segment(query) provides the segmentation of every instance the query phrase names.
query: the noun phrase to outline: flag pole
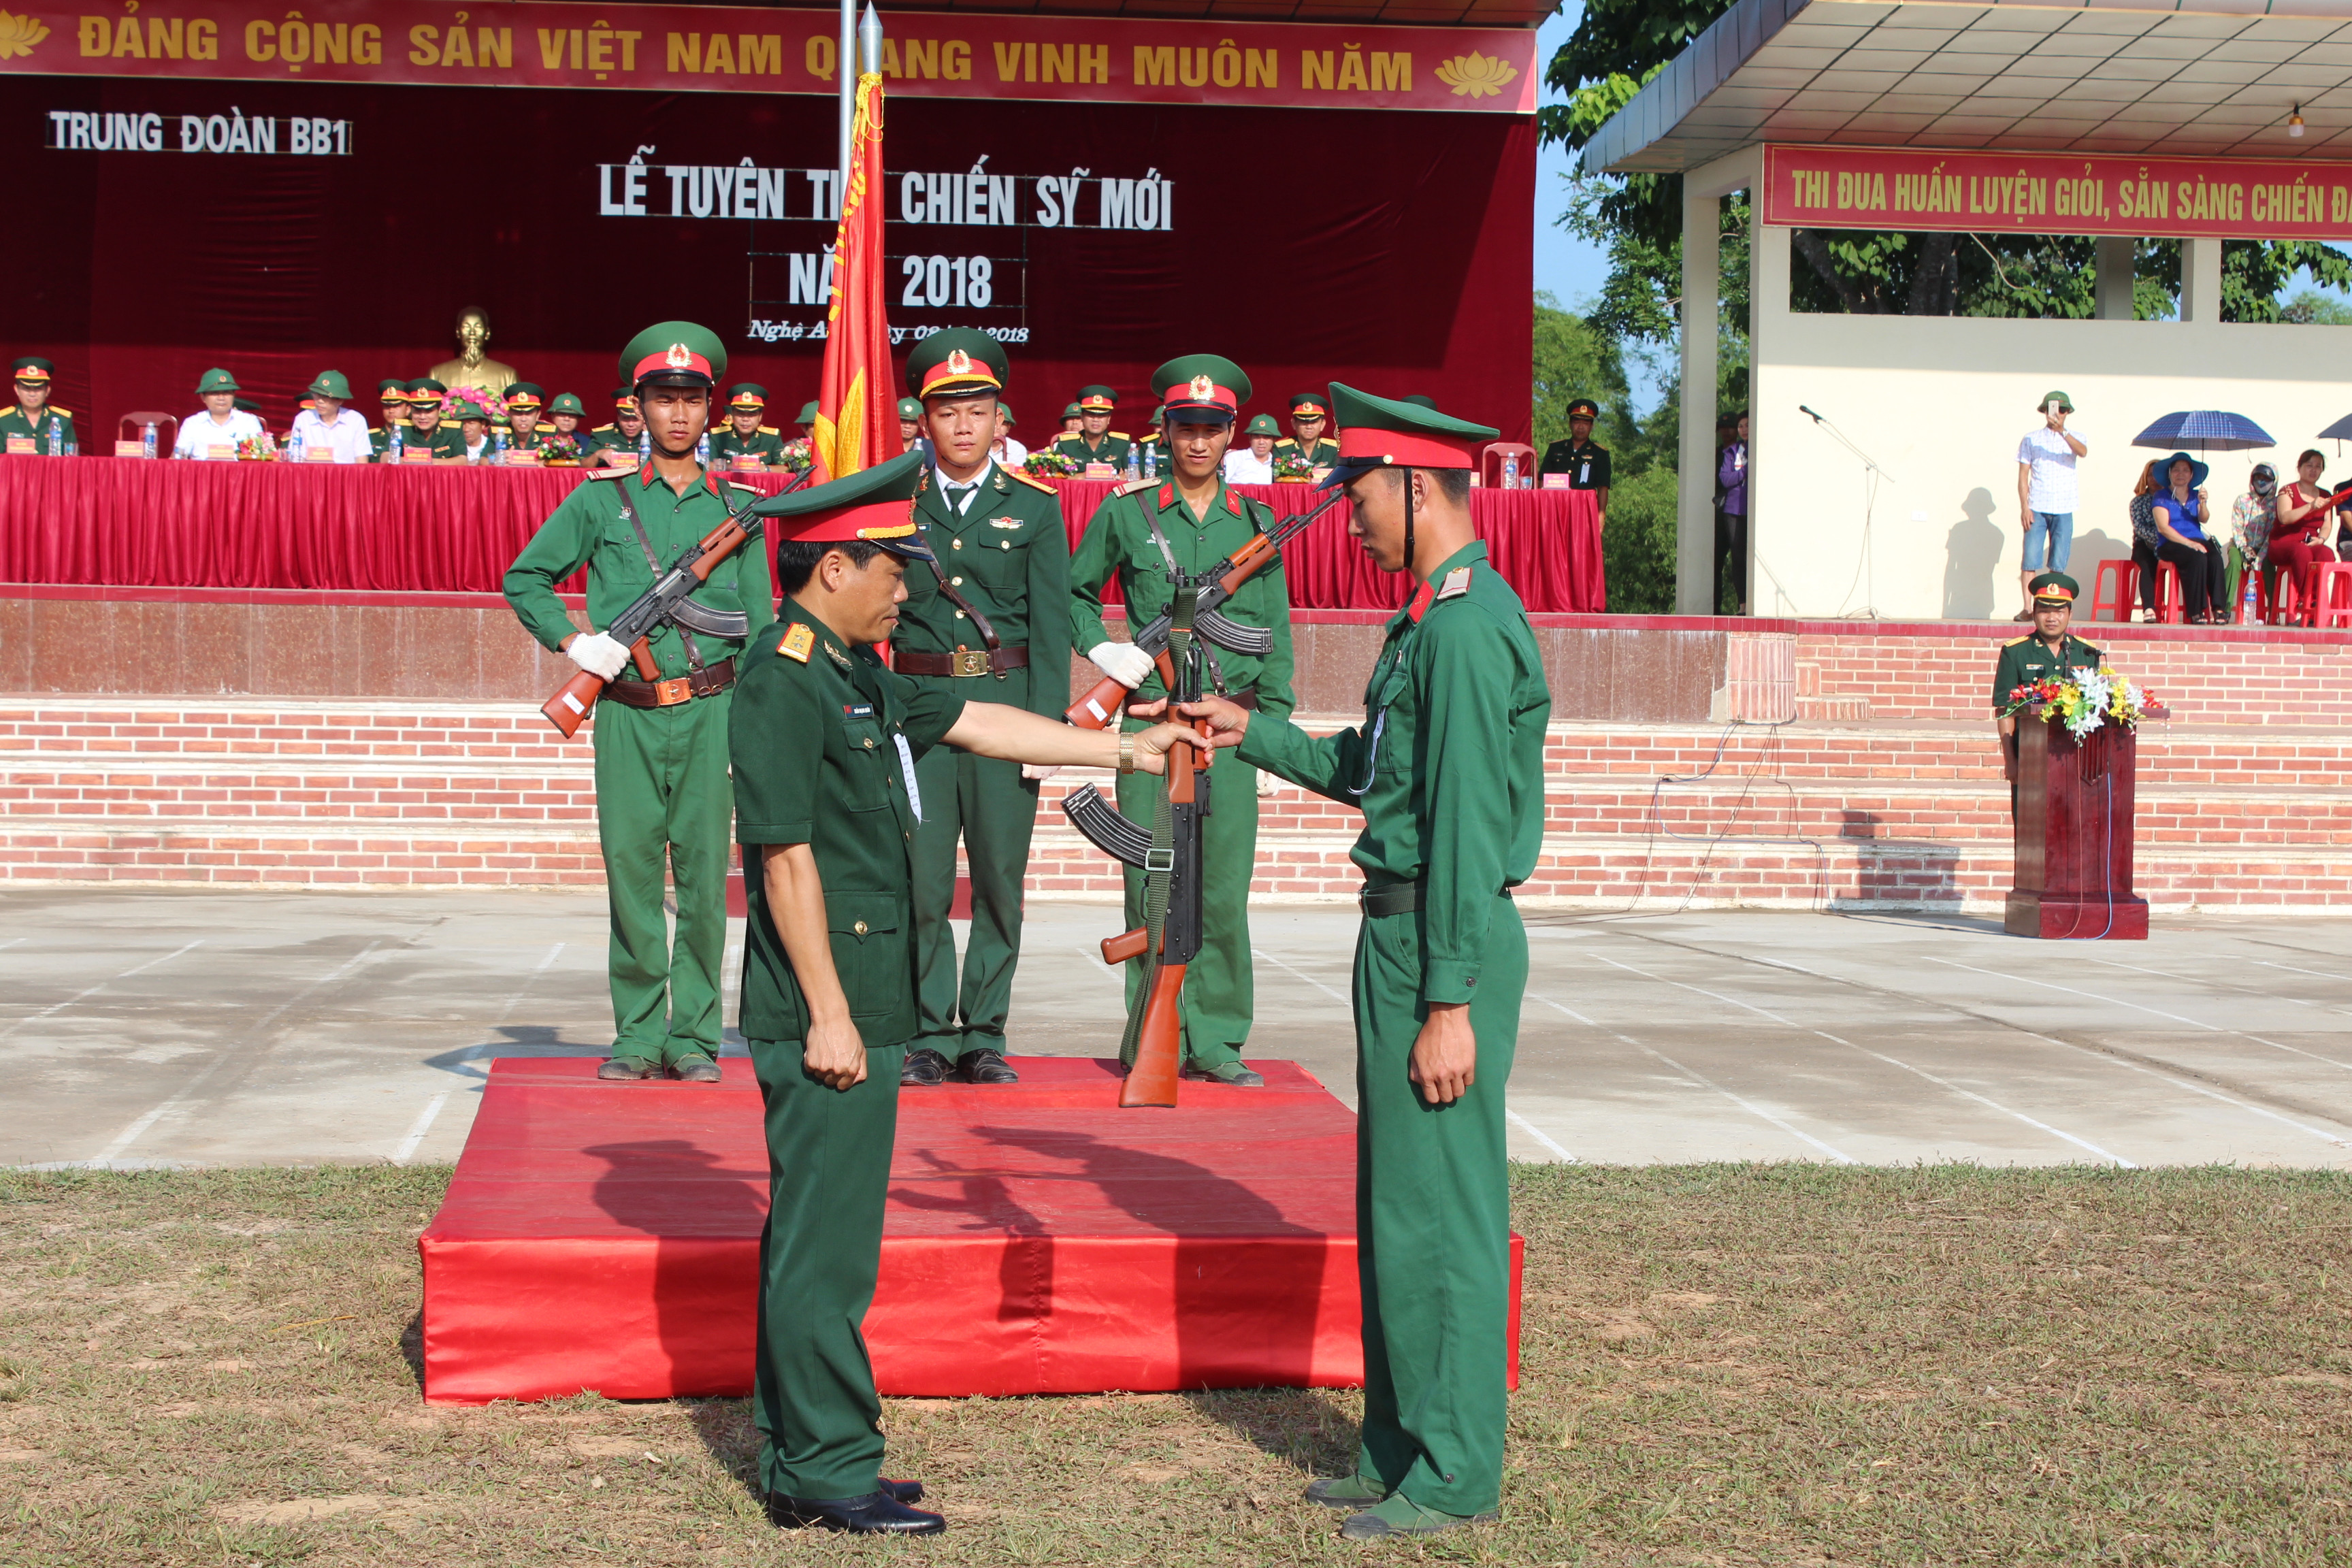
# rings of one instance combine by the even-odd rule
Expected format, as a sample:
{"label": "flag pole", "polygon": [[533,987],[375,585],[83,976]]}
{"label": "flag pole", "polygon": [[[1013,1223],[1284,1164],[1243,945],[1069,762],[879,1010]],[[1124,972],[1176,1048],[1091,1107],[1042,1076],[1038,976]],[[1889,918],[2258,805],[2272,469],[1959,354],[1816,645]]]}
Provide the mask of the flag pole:
{"label": "flag pole", "polygon": [[837,218],[845,202],[852,159],[857,69],[856,27],[856,0],[841,0],[836,66],[839,90],[837,179],[835,206]]}
{"label": "flag pole", "polygon": [[883,30],[875,5],[868,0],[860,30],[860,69],[862,73],[879,74],[883,69]]}

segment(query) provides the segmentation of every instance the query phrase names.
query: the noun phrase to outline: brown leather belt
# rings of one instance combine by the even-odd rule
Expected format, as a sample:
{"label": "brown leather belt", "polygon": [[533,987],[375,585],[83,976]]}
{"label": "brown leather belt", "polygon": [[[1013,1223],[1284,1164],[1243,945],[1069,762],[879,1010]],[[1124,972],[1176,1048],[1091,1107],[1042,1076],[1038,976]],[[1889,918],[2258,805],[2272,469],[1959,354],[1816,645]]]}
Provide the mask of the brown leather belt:
{"label": "brown leather belt", "polygon": [[893,647],[893,666],[899,673],[940,677],[973,678],[1028,667],[1029,656],[1026,647],[989,649],[959,648],[952,653],[938,654]]}
{"label": "brown leather belt", "polygon": [[635,708],[647,709],[671,706],[715,694],[730,687],[735,678],[735,662],[730,658],[688,675],[656,682],[620,679],[606,683],[604,697]]}

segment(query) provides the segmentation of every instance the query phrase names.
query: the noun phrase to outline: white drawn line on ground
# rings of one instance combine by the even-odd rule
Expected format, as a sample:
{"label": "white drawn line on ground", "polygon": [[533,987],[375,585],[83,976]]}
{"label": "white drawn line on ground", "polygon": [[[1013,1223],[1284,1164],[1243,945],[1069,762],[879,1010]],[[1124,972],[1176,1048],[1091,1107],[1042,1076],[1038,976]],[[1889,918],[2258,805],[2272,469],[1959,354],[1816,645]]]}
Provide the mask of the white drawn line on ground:
{"label": "white drawn line on ground", "polygon": [[5,950],[20,944],[28,939],[21,937],[0,941],[0,950]]}
{"label": "white drawn line on ground", "polygon": [[1821,1037],[1858,1051],[1899,1068],[2074,1145],[2126,1169],[2140,1169],[2134,1162],[2115,1154],[2092,1142],[1960,1086],[1939,1076],[1890,1056],[1817,1029],[1813,1032]]}
{"label": "white drawn line on ground", "polygon": [[1093,942],[1082,942],[1076,944],[1076,950],[1085,955],[1097,971],[1115,979],[1124,981],[1120,972],[1105,962],[1101,956],[1098,945]]}
{"label": "white drawn line on ground", "polygon": [[1352,1000],[1323,982],[1317,979],[1293,965],[1275,956],[1262,948],[1253,947],[1252,952],[1255,956],[1278,967],[1307,984],[1322,992],[1352,1010]]}
{"label": "white drawn line on ground", "polygon": [[0,1030],[0,1038],[5,1038],[26,1025],[52,1016],[75,1005],[110,984],[170,961],[202,944],[203,938],[190,942],[171,952],[158,956],[97,983],[74,995],[20,1019]]}
{"label": "white drawn line on ground", "polygon": [[1700,994],[1756,1013],[1785,1026],[1792,1028],[1801,1027],[1792,1021],[1768,1009],[1698,986],[1669,979],[1595,952],[1591,955],[1599,961],[1637,974],[1657,983],[1667,984]]}
{"label": "white drawn line on ground", "polygon": [[[1692,1082],[1715,1092],[1747,1111],[1842,1163],[1857,1164],[1858,1161],[1748,1100],[1643,1043],[1605,1026],[1593,1026],[1673,1069]],[[1547,997],[1529,992],[1527,996],[1590,1025],[1589,1020]]]}
{"label": "white drawn line on ground", "polygon": [[415,1152],[450,1096],[448,1091],[445,1090],[434,1096],[401,1140],[393,1156],[393,1164],[404,1165]]}
{"label": "white drawn line on ground", "polygon": [[[2205,976],[2190,976],[2173,972],[2125,963],[2116,961],[2097,958],[2084,954],[2091,963],[2171,980],[2189,981],[2201,986],[2210,986],[2317,1010],[2327,1011],[2340,1015],[2352,1015],[2352,1010],[2284,995],[2276,992],[2236,984]],[[2329,1058],[2319,1058],[2339,1067],[2352,1068],[2352,1064],[2333,1061]],[[2225,1032],[2244,1034],[2243,1030],[2229,1030]],[[2259,1038],[2248,1034],[2247,1038]],[[2291,1047],[2279,1047],[2293,1050]]]}
{"label": "white drawn line on ground", "polygon": [[[134,1121],[89,1163],[94,1166],[104,1166],[118,1156],[168,1112],[187,1102],[215,1073],[236,1058],[230,1047],[225,1043],[211,1062],[176,1093]],[[244,1032],[248,1035],[256,1034],[315,992],[366,962],[381,945],[381,941],[371,941],[360,952],[304,987]]]}
{"label": "white drawn line on ground", "polygon": [[1507,1107],[1506,1117],[1565,1163],[1580,1163],[1578,1158],[1522,1114]]}
{"label": "white drawn line on ground", "polygon": [[2340,974],[2331,974],[2325,972],[2311,971],[2298,966],[2278,963],[2273,961],[2255,960],[2256,963],[2309,976],[2339,980],[2346,977]]}

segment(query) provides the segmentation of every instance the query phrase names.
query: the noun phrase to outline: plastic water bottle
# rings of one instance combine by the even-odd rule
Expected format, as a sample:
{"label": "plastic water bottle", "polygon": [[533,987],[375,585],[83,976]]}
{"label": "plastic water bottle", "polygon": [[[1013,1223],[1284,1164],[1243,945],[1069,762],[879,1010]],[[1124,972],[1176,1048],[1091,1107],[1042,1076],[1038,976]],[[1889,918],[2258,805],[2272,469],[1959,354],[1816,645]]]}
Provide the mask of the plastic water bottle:
{"label": "plastic water bottle", "polygon": [[305,460],[304,451],[305,444],[304,436],[298,425],[291,429],[289,437],[289,446],[290,460],[298,464]]}
{"label": "plastic water bottle", "polygon": [[650,436],[649,429],[642,430],[638,441],[638,455],[641,460],[650,459]]}
{"label": "plastic water bottle", "polygon": [[1147,446],[1142,450],[1141,477],[1148,480],[1157,479],[1157,447]]}
{"label": "plastic water bottle", "polygon": [[2242,612],[2241,618],[2241,625],[2253,625],[2258,615],[2262,564],[2258,562],[2248,562],[2246,569]]}
{"label": "plastic water bottle", "polygon": [[404,460],[404,445],[402,427],[394,425],[389,429],[385,462],[394,465],[400,465]]}
{"label": "plastic water bottle", "polygon": [[1126,470],[1127,478],[1131,480],[1142,478],[1139,447],[1131,444],[1127,455]]}
{"label": "plastic water bottle", "polygon": [[698,440],[697,452],[698,464],[707,468],[710,459],[710,442],[707,430]]}
{"label": "plastic water bottle", "polygon": [[1519,467],[1517,456],[1514,453],[1506,455],[1503,460],[1502,476],[1502,488],[1507,489],[1519,489]]}
{"label": "plastic water bottle", "polygon": [[64,455],[65,449],[61,418],[53,413],[48,423],[47,440],[48,455]]}
{"label": "plastic water bottle", "polygon": [[142,455],[146,459],[154,460],[158,455],[158,425],[152,421],[143,423],[142,437]]}

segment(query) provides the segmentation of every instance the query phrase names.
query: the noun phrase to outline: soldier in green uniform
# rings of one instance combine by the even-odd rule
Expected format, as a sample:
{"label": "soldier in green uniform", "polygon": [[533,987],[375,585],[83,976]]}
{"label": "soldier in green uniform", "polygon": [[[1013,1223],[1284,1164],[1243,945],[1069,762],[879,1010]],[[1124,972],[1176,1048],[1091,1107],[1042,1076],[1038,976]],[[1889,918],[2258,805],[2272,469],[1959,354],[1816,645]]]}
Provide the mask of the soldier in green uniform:
{"label": "soldier in green uniform", "polygon": [[[593,448],[593,437],[580,427],[585,416],[584,404],[577,395],[567,392],[557,395],[547,405],[550,425],[541,445],[543,459],[566,464],[583,462]],[[568,444],[571,454],[568,458],[561,455]]]}
{"label": "soldier in green uniform", "polygon": [[767,394],[765,387],[746,382],[730,387],[727,402],[728,426],[714,435],[711,446],[713,459],[730,464],[736,457],[758,458],[765,468],[780,467],[785,447],[779,432],[761,425]]}
{"label": "soldier in green uniform", "polygon": [[1080,463],[1103,462],[1123,469],[1132,443],[1125,434],[1109,429],[1118,395],[1108,385],[1093,384],[1081,389],[1076,403],[1081,425],[1077,435],[1063,437],[1053,445],[1054,451]]}
{"label": "soldier in green uniform", "polygon": [[1137,459],[1141,477],[1160,478],[1168,472],[1169,463],[1164,409],[1155,406],[1150,419],[1150,433],[1135,443]]}
{"label": "soldier in green uniform", "polygon": [[1612,462],[1609,451],[1590,439],[1600,412],[1593,401],[1579,397],[1569,405],[1570,437],[1549,445],[1538,465],[1539,474],[1566,474],[1569,478],[1569,489],[1596,491],[1596,504],[1604,524],[1612,477]]}
{"label": "soldier in green uniform", "polygon": [[1080,434],[1083,428],[1083,412],[1078,404],[1074,401],[1066,405],[1060,416],[1061,428],[1056,440]]}
{"label": "soldier in green uniform", "polygon": [[435,461],[460,460],[464,455],[464,439],[460,431],[442,417],[443,400],[447,389],[440,381],[427,377],[408,383],[409,429],[403,436],[404,462],[406,453],[423,450],[430,453]]}
{"label": "soldier in green uniform", "polygon": [[[1166,411],[1171,472],[1163,479],[1121,487],[1095,511],[1071,564],[1073,641],[1104,671],[1147,700],[1165,694],[1153,662],[1130,642],[1111,642],[1103,622],[1100,585],[1115,573],[1124,594],[1129,627],[1139,627],[1169,608],[1171,574],[1200,574],[1274,524],[1270,510],[1229,491],[1220,472],[1238,407],[1250,395],[1250,381],[1234,363],[1211,354],[1168,361],[1152,378]],[[1254,766],[1219,763],[1213,784],[1213,805],[1202,822],[1202,948],[1186,973],[1182,1000],[1187,1074],[1234,1085],[1257,1086],[1264,1079],[1240,1061],[1255,1012],[1246,901],[1255,867],[1258,801]],[[1274,645],[1264,659],[1209,644],[1213,672],[1219,691],[1243,706],[1285,717],[1293,710],[1293,655],[1286,580],[1277,565],[1247,578],[1222,611],[1236,623],[1270,629]],[[1155,799],[1150,786],[1122,780],[1118,803],[1131,821],[1150,822]],[[1141,870],[1126,870],[1126,910],[1130,927],[1143,924],[1146,879]],[[1130,1009],[1144,980],[1140,965],[1126,965]]]}
{"label": "soldier in green uniform", "polygon": [[1358,1229],[1366,1384],[1361,1445],[1354,1475],[1311,1485],[1309,1500],[1351,1512],[1341,1535],[1353,1539],[1434,1532],[1496,1516],[1506,1425],[1506,1351],[1510,1290],[1505,1097],[1528,973],[1528,942],[1509,889],[1530,876],[1542,846],[1544,742],[1551,699],[1522,602],[1491,566],[1468,514],[1469,468],[1496,430],[1334,384],[1330,390],[1343,423],[1340,460],[1326,484],[1345,484],[1354,510],[1350,530],[1383,570],[1411,570],[1419,587],[1388,625],[1360,727],[1319,740],[1273,715],[1212,700],[1194,708],[1244,759],[1364,814],[1352,858],[1367,875],[1352,986],[1359,1056]]}
{"label": "soldier in green uniform", "polygon": [[[998,400],[1010,371],[1002,345],[975,329],[946,329],[915,345],[906,369],[909,388],[922,402],[932,468],[913,512],[934,560],[911,568],[892,650],[893,668],[920,687],[1024,709],[1058,721],[1069,700],[1069,550],[1057,489],[992,460]],[[901,1074],[908,1085],[938,1085],[952,1071],[974,1083],[1011,1083],[1017,1075],[1004,1061],[1005,1023],[1021,942],[1024,888],[1037,805],[1038,783],[1015,764],[944,746],[930,751],[917,767],[926,811],[914,842],[914,934],[919,1022]],[[971,921],[960,975],[950,919],[961,836],[969,865]]]}
{"label": "soldier in green uniform", "polygon": [[1311,392],[1294,395],[1289,398],[1292,436],[1276,441],[1272,457],[1276,463],[1288,455],[1304,455],[1312,468],[1328,468],[1339,462],[1339,446],[1328,437],[1330,426],[1328,401],[1323,394]]}
{"label": "soldier in green uniform", "polygon": [[583,444],[589,464],[628,468],[639,465],[645,423],[633,388],[618,388],[613,395],[614,417],[612,423],[595,427]]}
{"label": "soldier in green uniform", "polygon": [[524,382],[511,384],[501,395],[505,402],[508,420],[507,447],[510,451],[538,452],[547,433],[538,423],[546,395],[544,389],[535,384]]}
{"label": "soldier in green uniform", "polygon": [[898,413],[901,452],[912,451],[922,438],[923,405],[919,398],[906,397],[898,400]]}
{"label": "soldier in green uniform", "polygon": [[[687,1081],[717,1083],[721,1020],[719,982],[724,951],[730,795],[726,749],[730,694],[743,647],[774,618],[765,546],[757,537],[720,563],[693,596],[704,630],[665,622],[648,639],[659,679],[641,679],[626,647],[601,630],[582,634],[572,626],[554,585],[586,565],[590,623],[605,627],[692,545],[757,496],[703,469],[695,458],[727,354],[719,338],[694,323],[669,321],[633,338],[619,362],[647,416],[653,454],[636,469],[602,471],[572,490],[508,570],[505,596],[533,637],[609,682],[595,712],[593,737],[599,837],[606,870],[610,922],[608,970],[617,1037],[599,1078],[640,1080],[670,1072]],[[675,887],[676,938],[673,949],[665,914],[665,863]]]}
{"label": "soldier in green uniform", "polygon": [[48,403],[55,366],[46,359],[29,356],[16,359],[11,366],[17,405],[0,415],[0,444],[9,437],[33,439],[35,455],[48,456],[74,455],[78,450],[78,438],[71,412]]}
{"label": "soldier in green uniform", "polygon": [[409,425],[405,382],[396,378],[386,378],[379,382],[380,426],[370,429],[370,462],[383,462],[396,431],[404,442]]}
{"label": "soldier in green uniform", "polygon": [[797,416],[796,422],[801,440],[813,442],[815,433],[815,426],[820,412],[819,400],[812,398],[803,406]]}
{"label": "soldier in green uniform", "polygon": [[2004,711],[2015,701],[2018,689],[2039,680],[2058,679],[2067,670],[2101,668],[2104,651],[2070,634],[2072,605],[2079,593],[2079,583],[2064,573],[2046,572],[2032,578],[2029,585],[2032,596],[2033,633],[2005,643],[1998,658],[1990,695],[2003,752],[2005,772],[2011,785],[2012,816],[2017,804],[2018,773],[2017,715]]}
{"label": "soldier in green uniform", "polygon": [[755,506],[776,538],[781,617],[753,640],[730,723],[735,802],[750,898],[740,1019],[762,1093],[772,1196],[761,1244],[753,1416],[762,1437],[757,1479],[774,1523],[865,1533],[940,1533],[943,1518],[908,1506],[923,1496],[919,1482],[884,1480],[880,1409],[860,1325],[875,1290],[905,1042],[916,1028],[912,838],[936,805],[919,784],[921,761],[940,742],[1004,762],[1162,770],[1165,749],[1195,738],[1176,725],[1121,736],[1080,730],[1016,707],[967,700],[966,692],[993,682],[929,683],[887,670],[871,645],[898,636],[905,574],[932,558],[909,507],[928,471],[923,456],[908,452],[836,481],[772,497]]}

